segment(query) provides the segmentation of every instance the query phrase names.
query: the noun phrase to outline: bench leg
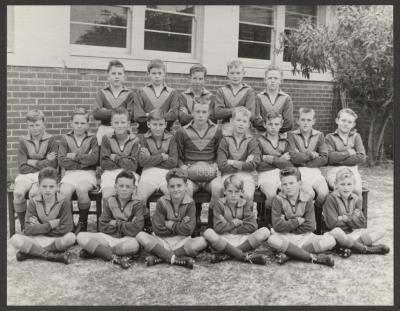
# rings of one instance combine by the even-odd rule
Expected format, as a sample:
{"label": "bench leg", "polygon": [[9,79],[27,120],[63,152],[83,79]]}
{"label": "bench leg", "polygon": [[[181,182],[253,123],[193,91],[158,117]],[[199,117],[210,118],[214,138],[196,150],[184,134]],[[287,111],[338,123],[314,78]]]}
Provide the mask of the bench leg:
{"label": "bench leg", "polygon": [[315,207],[315,211],[316,227],[316,234],[321,234],[322,224],[322,209],[318,207]]}
{"label": "bench leg", "polygon": [[368,219],[368,192],[370,191],[362,189],[365,191],[362,191],[362,210],[367,221]]}
{"label": "bench leg", "polygon": [[96,198],[96,220],[97,232],[99,229],[99,219],[101,215],[102,211],[102,197],[100,196]]}
{"label": "bench leg", "polygon": [[15,234],[15,213],[13,203],[13,192],[8,192],[8,211],[9,223],[10,237]]}

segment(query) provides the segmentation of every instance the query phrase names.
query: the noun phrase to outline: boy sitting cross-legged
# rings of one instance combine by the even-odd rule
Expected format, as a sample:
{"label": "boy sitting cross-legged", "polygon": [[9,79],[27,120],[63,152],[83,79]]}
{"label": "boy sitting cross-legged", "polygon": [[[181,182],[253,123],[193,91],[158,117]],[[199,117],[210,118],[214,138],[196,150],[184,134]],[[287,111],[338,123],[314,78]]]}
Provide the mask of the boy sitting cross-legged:
{"label": "boy sitting cross-legged", "polygon": [[257,229],[256,217],[253,213],[253,200],[248,198],[243,197],[244,183],[242,179],[234,173],[224,180],[224,191],[225,197],[213,202],[213,211],[214,219],[213,223],[214,229],[209,228],[202,234],[213,248],[220,252],[213,256],[211,262],[214,263],[234,258],[240,261],[245,262],[263,265],[266,263],[265,257],[259,254],[246,253],[255,249],[268,239],[270,235],[269,230],[265,227]]}
{"label": "boy sitting cross-legged", "polygon": [[70,200],[74,192],[76,192],[78,199],[79,217],[79,221],[74,234],[87,230],[87,226],[88,214],[91,203],[88,193],[91,189],[95,188],[97,184],[96,175],[96,167],[99,161],[99,147],[97,141],[96,136],[88,133],[89,123],[89,113],[83,108],[79,107],[72,113],[71,122],[72,131],[62,135],[58,155],[59,165],[65,170],[65,174],[61,181],[60,191],[62,195]]}
{"label": "boy sitting cross-legged", "polygon": [[135,188],[135,175],[129,171],[123,170],[116,176],[115,185],[115,194],[109,197],[105,202],[102,213],[99,220],[99,233],[80,232],[77,236],[77,242],[83,248],[80,253],[80,257],[85,259],[98,257],[106,261],[110,261],[115,264],[119,265],[124,269],[130,268],[129,257],[137,253],[140,247],[135,237],[143,228],[144,224],[143,211],[144,207],[142,201],[133,195]]}
{"label": "boy sitting cross-legged", "polygon": [[147,265],[149,266],[163,262],[183,266],[192,270],[194,261],[191,257],[195,257],[200,252],[207,247],[207,242],[203,237],[191,238],[191,235],[194,231],[196,223],[196,210],[194,201],[187,193],[187,176],[186,172],[178,168],[172,168],[166,176],[169,193],[160,198],[157,202],[156,210],[152,217],[153,235],[141,231],[136,237],[139,243],[143,246],[145,250],[153,255],[146,258]]}
{"label": "boy sitting cross-legged", "polygon": [[315,255],[315,253],[320,253],[334,248],[336,244],[335,238],[328,233],[318,236],[313,233],[316,227],[313,200],[313,198],[302,190],[300,173],[296,167],[291,167],[280,170],[280,176],[282,192],[273,199],[272,204],[272,226],[271,235],[268,240],[268,244],[280,253],[277,253],[278,263],[282,264],[290,258],[294,258],[302,261],[330,266],[334,266],[334,261],[331,256],[322,254]]}
{"label": "boy sitting cross-legged", "polygon": [[100,160],[100,165],[103,170],[103,173],[101,177],[101,189],[103,202],[107,201],[107,199],[115,193],[115,184],[116,176],[123,170],[131,171],[135,177],[135,181],[139,179],[139,175],[135,173],[138,166],[139,142],[138,137],[130,132],[130,121],[129,112],[124,108],[118,108],[112,111],[111,122],[113,132],[111,136],[103,136],[103,140],[101,145]]}
{"label": "boy sitting cross-legged", "polygon": [[57,193],[58,187],[57,183],[58,177],[57,171],[52,167],[42,168],[38,175],[39,185],[39,194],[30,199],[25,217],[25,228],[23,234],[14,234],[11,238],[10,242],[18,251],[16,255],[17,260],[20,261],[33,258],[37,258],[49,261],[60,262],[67,264],[72,260],[69,252],[63,252],[75,243],[75,235],[71,232],[73,229],[73,225],[70,200],[64,198]]}
{"label": "boy sitting cross-legged", "polygon": [[19,175],[15,178],[14,197],[13,204],[21,226],[21,232],[24,228],[25,216],[27,206],[25,196],[29,190],[29,198],[34,197],[38,191],[38,175],[41,168],[48,167],[57,168],[57,145],[54,137],[45,132],[44,113],[39,110],[31,110],[26,114],[26,118],[28,130],[28,135],[24,136],[19,139],[18,154],[18,161]]}
{"label": "boy sitting cross-legged", "polygon": [[338,245],[342,248],[348,248],[357,253],[366,254],[386,254],[391,250],[386,245],[380,244],[374,245],[373,243],[377,241],[383,237],[385,233],[382,228],[366,229],[366,219],[363,213],[361,201],[357,195],[353,193],[355,185],[355,179],[354,174],[350,168],[343,168],[336,173],[335,190],[329,194],[323,207],[323,215],[328,229],[332,229],[330,232],[336,239]]}

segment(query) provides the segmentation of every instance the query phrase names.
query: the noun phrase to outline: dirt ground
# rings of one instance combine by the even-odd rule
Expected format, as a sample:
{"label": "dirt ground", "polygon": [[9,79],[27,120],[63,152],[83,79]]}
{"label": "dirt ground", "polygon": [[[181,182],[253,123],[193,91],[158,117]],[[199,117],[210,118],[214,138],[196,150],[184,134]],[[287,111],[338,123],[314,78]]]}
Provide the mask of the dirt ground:
{"label": "dirt ground", "polygon": [[[391,252],[385,256],[375,255],[353,255],[346,260],[335,255],[335,268],[292,261],[281,267],[275,262],[270,249],[265,245],[258,251],[268,255],[269,260],[266,266],[260,266],[230,261],[217,264],[209,264],[209,253],[203,253],[196,258],[196,264],[193,270],[163,264],[147,268],[144,263],[144,256],[140,257],[135,265],[128,270],[122,270],[117,266],[96,259],[86,260],[76,259],[72,264],[66,265],[35,260],[16,263],[15,251],[8,242],[7,249],[7,291],[8,305],[393,305],[393,167],[362,168],[361,173],[369,189],[368,227],[382,226],[386,231],[386,236],[380,241],[391,248]],[[71,251],[78,255],[79,247],[75,245]]]}

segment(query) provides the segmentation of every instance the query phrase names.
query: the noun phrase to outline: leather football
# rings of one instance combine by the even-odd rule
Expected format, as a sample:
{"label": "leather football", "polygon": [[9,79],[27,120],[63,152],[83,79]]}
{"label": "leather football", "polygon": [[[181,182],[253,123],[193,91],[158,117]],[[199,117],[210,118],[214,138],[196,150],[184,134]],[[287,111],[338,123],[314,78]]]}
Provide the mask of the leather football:
{"label": "leather football", "polygon": [[193,181],[200,182],[206,182],[210,181],[216,177],[217,177],[217,169],[215,165],[212,165],[205,162],[200,161],[195,163],[188,167],[188,178]]}

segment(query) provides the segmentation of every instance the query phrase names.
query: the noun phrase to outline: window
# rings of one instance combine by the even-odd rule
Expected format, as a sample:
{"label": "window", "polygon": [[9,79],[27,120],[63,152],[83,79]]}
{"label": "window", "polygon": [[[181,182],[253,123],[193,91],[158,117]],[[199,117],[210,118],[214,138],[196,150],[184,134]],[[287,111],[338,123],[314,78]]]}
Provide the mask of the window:
{"label": "window", "polygon": [[193,42],[195,7],[191,5],[147,5],[145,14],[144,45],[144,50],[152,50],[185,53],[192,53],[193,49]]}
{"label": "window", "polygon": [[128,8],[115,6],[104,6],[90,5],[88,6],[71,6],[70,21],[70,43],[78,45],[98,46],[118,48],[128,48]]}
{"label": "window", "polygon": [[[300,22],[307,18],[311,18],[312,22],[315,23],[317,22],[317,6],[295,5],[287,5],[285,12],[285,29],[284,31],[286,35],[289,35],[291,30],[298,28]],[[289,56],[286,48],[284,48],[283,61],[291,61]]]}
{"label": "window", "polygon": [[266,60],[270,60],[271,56],[271,51],[272,37],[274,26],[274,10],[272,6],[240,6],[239,29],[239,41],[238,56],[241,58],[246,58]]}
{"label": "window", "polygon": [[14,10],[13,6],[7,6],[7,51],[11,51],[13,50],[14,40]]}

